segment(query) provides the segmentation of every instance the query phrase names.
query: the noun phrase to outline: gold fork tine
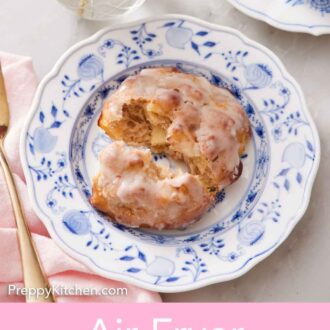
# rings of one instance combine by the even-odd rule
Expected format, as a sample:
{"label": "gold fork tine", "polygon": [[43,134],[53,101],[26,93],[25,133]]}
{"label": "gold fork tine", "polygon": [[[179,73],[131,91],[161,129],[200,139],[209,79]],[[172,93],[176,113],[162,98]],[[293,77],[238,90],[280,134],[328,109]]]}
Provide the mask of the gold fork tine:
{"label": "gold fork tine", "polygon": [[30,295],[26,296],[26,302],[54,302],[55,299],[49,288],[48,280],[43,271],[29,230],[25,219],[19,198],[15,183],[8,163],[5,154],[4,145],[4,141],[9,125],[9,110],[3,76],[0,62],[0,164],[1,164],[8,189],[16,221],[19,245],[22,263],[24,283],[27,289],[44,289],[44,294],[34,296]]}

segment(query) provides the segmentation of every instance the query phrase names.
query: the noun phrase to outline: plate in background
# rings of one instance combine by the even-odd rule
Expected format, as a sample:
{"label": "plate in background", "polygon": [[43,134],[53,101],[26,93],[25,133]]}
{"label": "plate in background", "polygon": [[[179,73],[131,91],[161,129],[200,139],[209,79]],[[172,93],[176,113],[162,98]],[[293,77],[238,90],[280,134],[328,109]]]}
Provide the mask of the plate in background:
{"label": "plate in background", "polygon": [[247,15],[263,21],[277,28],[293,32],[303,32],[315,35],[330,34],[330,0],[273,0],[269,1],[259,0],[227,0],[235,7]]}

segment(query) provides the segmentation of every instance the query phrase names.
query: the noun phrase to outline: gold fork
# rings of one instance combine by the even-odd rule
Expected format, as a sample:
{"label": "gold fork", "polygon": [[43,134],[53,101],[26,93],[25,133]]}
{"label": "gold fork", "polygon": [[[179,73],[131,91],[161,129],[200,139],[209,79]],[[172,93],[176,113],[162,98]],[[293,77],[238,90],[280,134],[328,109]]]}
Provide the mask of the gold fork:
{"label": "gold fork", "polygon": [[55,298],[49,288],[48,280],[43,271],[29,230],[23,213],[17,190],[10,168],[5,155],[4,145],[4,141],[9,125],[9,110],[3,76],[0,62],[0,161],[7,184],[16,221],[19,245],[22,263],[23,275],[25,287],[33,293],[34,289],[43,294],[29,295],[26,296],[26,302],[54,302]]}

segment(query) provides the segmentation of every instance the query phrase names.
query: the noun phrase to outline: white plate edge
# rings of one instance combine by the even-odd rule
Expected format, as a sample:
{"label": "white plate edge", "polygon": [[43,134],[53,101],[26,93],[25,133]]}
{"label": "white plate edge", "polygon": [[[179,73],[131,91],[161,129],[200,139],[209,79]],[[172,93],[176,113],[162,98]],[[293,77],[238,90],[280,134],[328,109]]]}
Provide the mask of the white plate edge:
{"label": "white plate edge", "polygon": [[184,285],[180,288],[176,287],[162,287],[155,285],[142,282],[134,278],[116,274],[109,276],[108,272],[102,270],[93,264],[87,256],[78,255],[57,238],[55,233],[49,221],[43,220],[44,216],[40,210],[33,195],[32,189],[28,189],[28,194],[34,211],[46,227],[51,237],[56,243],[66,254],[88,266],[94,272],[108,278],[131,284],[153,291],[168,293],[183,292],[192,290],[216,283],[223,282],[237,278],[243,275],[276,250],[276,248],[284,242],[306,211],[309,204],[312,189],[320,162],[320,139],[313,119],[307,107],[305,99],[301,89],[297,82],[286,69],[277,56],[271,51],[257,42],[250,39],[238,30],[228,27],[210,23],[201,19],[186,15],[176,14],[166,14],[168,15],[151,16],[101,29],[90,37],[79,42],[70,48],[58,59],[53,68],[40,82],[33,100],[30,110],[23,126],[20,138],[20,155],[23,171],[27,182],[27,186],[32,185],[32,180],[28,173],[28,165],[25,156],[25,138],[28,128],[33,116],[36,111],[42,92],[47,84],[58,72],[65,60],[79,48],[97,40],[101,35],[114,29],[124,28],[131,25],[136,25],[150,20],[173,19],[184,19],[194,23],[209,26],[210,29],[219,30],[231,33],[239,37],[246,42],[264,51],[278,66],[281,71],[296,89],[302,102],[303,111],[307,118],[316,140],[315,143],[315,158],[309,179],[309,184],[305,193],[305,198],[299,211],[289,222],[286,230],[278,242],[268,251],[259,256],[255,257],[240,270],[233,274],[215,276],[214,278],[202,280],[196,283],[192,283]]}
{"label": "white plate edge", "polygon": [[250,17],[263,22],[273,27],[281,30],[290,32],[303,33],[311,35],[318,37],[319,36],[330,34],[330,28],[315,26],[316,27],[311,27],[300,25],[293,25],[285,23],[279,22],[273,19],[266,14],[259,13],[245,7],[240,4],[235,0],[226,0],[239,11]]}

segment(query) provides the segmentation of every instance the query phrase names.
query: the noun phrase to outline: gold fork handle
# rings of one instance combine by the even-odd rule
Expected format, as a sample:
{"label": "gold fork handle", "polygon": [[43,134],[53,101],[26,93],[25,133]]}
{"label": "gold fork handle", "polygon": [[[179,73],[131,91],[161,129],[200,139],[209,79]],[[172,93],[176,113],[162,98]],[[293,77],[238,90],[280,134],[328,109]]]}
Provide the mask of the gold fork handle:
{"label": "gold fork handle", "polygon": [[32,295],[26,295],[26,302],[54,302],[55,300],[53,295],[49,290],[49,285],[46,277],[43,271],[29,230],[26,223],[17,191],[16,186],[5,155],[2,141],[0,141],[0,161],[7,184],[16,221],[20,251],[21,255],[24,281],[25,287],[29,289],[36,289],[40,288],[45,290],[39,290],[38,293],[44,292],[44,294]]}

